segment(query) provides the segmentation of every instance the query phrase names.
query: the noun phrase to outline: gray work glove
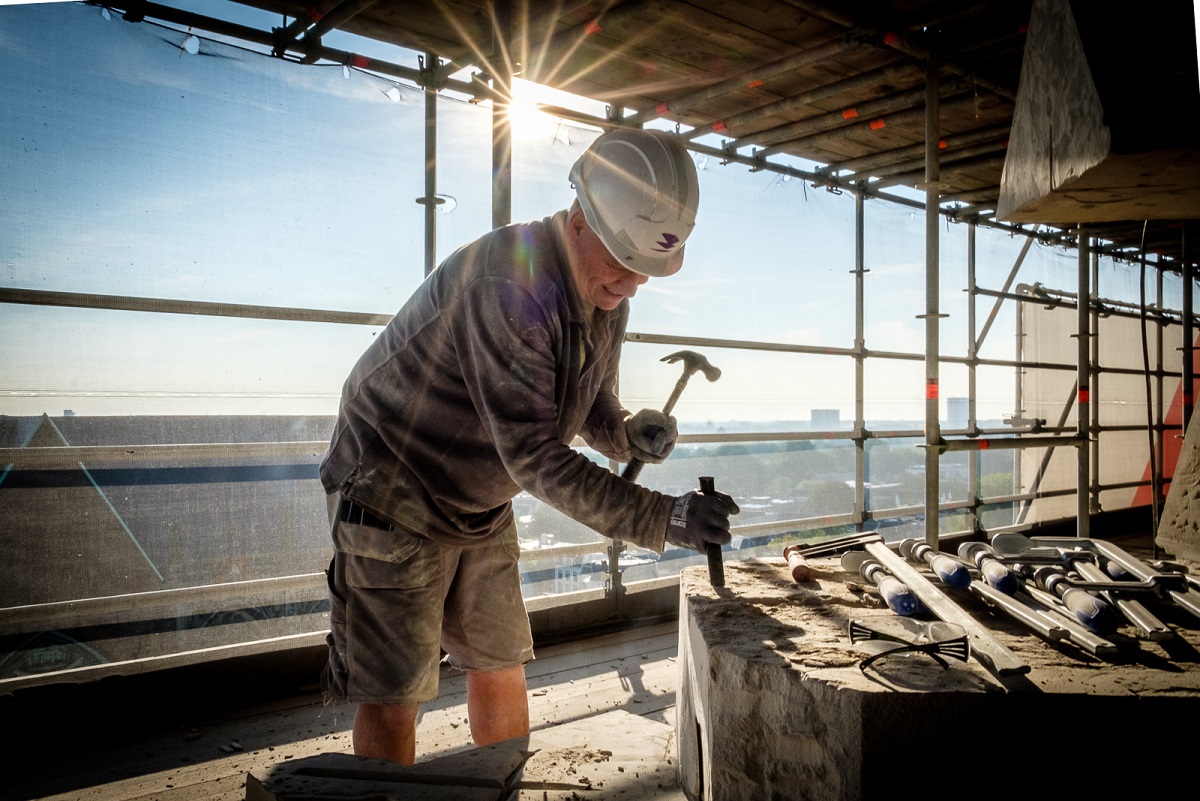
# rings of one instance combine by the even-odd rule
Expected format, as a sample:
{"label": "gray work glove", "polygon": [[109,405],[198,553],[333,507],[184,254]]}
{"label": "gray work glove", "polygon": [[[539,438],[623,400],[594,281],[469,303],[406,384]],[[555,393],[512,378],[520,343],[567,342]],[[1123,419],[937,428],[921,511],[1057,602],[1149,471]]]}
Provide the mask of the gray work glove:
{"label": "gray work glove", "polygon": [[668,523],[666,540],[675,545],[703,552],[707,543],[726,544],[730,542],[729,515],[739,513],[740,509],[729,495],[719,492],[708,495],[695,490],[676,499]]}
{"label": "gray work glove", "polygon": [[643,409],[625,420],[625,429],[633,457],[650,464],[658,464],[664,461],[674,448],[678,435],[676,419],[655,409]]}

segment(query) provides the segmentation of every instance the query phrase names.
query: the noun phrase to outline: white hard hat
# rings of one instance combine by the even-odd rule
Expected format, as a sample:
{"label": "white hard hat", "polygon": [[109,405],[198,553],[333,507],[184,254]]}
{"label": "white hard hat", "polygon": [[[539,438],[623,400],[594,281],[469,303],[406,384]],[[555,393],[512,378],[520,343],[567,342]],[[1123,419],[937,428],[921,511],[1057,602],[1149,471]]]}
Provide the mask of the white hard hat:
{"label": "white hard hat", "polygon": [[688,152],[677,138],[667,132],[636,129],[616,129],[600,135],[573,165],[569,174],[587,223],[619,263],[637,273],[652,277],[666,276],[675,272],[682,266],[684,243],[694,227],[699,198],[699,189],[696,168]]}

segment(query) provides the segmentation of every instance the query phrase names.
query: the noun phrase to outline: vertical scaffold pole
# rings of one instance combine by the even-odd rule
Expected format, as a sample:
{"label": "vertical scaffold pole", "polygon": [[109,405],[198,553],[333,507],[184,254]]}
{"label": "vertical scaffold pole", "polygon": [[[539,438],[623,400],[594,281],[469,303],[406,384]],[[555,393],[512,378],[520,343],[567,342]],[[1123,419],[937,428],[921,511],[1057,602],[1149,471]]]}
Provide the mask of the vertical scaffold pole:
{"label": "vertical scaffold pole", "polygon": [[1078,469],[1077,474],[1077,535],[1084,539],[1090,537],[1090,459],[1090,449],[1087,444],[1090,428],[1091,405],[1090,400],[1090,306],[1088,302],[1090,279],[1090,240],[1086,230],[1081,226],[1078,230],[1078,271],[1077,318],[1077,435],[1085,442],[1077,448]]}
{"label": "vertical scaffold pole", "polygon": [[439,67],[438,57],[431,53],[426,53],[422,65],[422,76],[425,80],[424,91],[424,152],[425,156],[424,173],[425,194],[420,202],[424,205],[424,275],[429,276],[436,266],[437,226],[437,144],[437,109],[438,95],[434,77]]}
{"label": "vertical scaffold pole", "polygon": [[926,335],[925,364],[925,540],[933,549],[938,547],[940,533],[939,516],[940,463],[939,382],[939,189],[940,173],[938,145],[940,135],[939,70],[936,61],[931,58],[926,65],[925,167],[926,295],[925,323]]}
{"label": "vertical scaffold pole", "polygon": [[1194,273],[1191,261],[1193,254],[1189,253],[1188,245],[1189,223],[1183,220],[1181,264],[1182,268],[1182,327],[1183,331],[1182,354],[1182,420],[1183,430],[1179,435],[1185,437],[1194,407],[1194,309]]}
{"label": "vertical scaffold pole", "polygon": [[[973,220],[968,226],[967,274],[968,317],[967,324],[968,339],[967,348],[968,370],[968,428],[973,436],[978,432],[977,373],[978,351],[976,341],[976,302],[977,298],[976,273],[976,224]],[[982,463],[982,450],[976,450],[968,455],[968,490],[970,505],[968,512],[968,528],[972,533],[980,531],[980,478]]]}
{"label": "vertical scaffold pole", "polygon": [[869,475],[864,399],[865,385],[864,284],[865,270],[864,235],[865,226],[864,213],[864,193],[860,190],[855,193],[855,335],[854,343],[855,353],[855,415],[856,451],[856,488],[855,509],[856,531],[863,531],[870,504]]}
{"label": "vertical scaffold pole", "polygon": [[1091,415],[1090,425],[1091,441],[1087,444],[1090,449],[1090,509],[1092,513],[1100,513],[1100,418],[1099,411],[1102,395],[1102,386],[1100,366],[1100,341],[1099,256],[1093,249],[1090,260],[1091,276],[1091,300],[1089,317],[1091,334],[1089,344],[1091,381],[1089,387],[1091,407],[1098,411]]}
{"label": "vertical scaffold pole", "polygon": [[509,48],[512,38],[512,0],[498,0],[493,4],[494,39],[491,65],[494,90],[492,112],[492,228],[498,228],[511,223],[511,206],[512,130],[509,115],[512,86],[512,71],[510,67]]}
{"label": "vertical scaffold pole", "polygon": [[1157,310],[1155,330],[1156,363],[1155,376],[1155,398],[1154,417],[1155,425],[1153,469],[1152,481],[1153,499],[1157,516],[1163,500],[1165,450],[1164,441],[1165,408],[1164,403],[1164,331],[1166,324],[1164,313],[1166,306],[1164,298],[1164,270],[1160,260],[1156,270],[1156,306]]}

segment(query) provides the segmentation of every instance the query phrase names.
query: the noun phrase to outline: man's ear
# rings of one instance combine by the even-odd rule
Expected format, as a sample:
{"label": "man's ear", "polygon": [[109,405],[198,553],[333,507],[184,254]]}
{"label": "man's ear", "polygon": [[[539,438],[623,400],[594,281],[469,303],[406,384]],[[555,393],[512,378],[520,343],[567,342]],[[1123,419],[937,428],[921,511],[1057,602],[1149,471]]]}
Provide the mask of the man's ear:
{"label": "man's ear", "polygon": [[568,215],[568,226],[575,237],[580,236],[585,230],[589,231],[591,230],[586,218],[584,211],[576,205],[574,205]]}

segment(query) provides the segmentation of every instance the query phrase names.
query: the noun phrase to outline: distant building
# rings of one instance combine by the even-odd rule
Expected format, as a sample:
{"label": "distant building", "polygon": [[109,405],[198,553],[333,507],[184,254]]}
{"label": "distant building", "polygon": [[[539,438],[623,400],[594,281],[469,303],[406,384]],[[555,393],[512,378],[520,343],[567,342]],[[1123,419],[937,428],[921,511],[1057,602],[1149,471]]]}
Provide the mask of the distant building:
{"label": "distant building", "polygon": [[968,426],[969,416],[969,398],[963,397],[951,397],[947,399],[947,427],[954,429],[963,429]]}
{"label": "distant building", "polygon": [[840,409],[813,409],[811,413],[811,427],[818,430],[823,429],[832,429],[840,426]]}

